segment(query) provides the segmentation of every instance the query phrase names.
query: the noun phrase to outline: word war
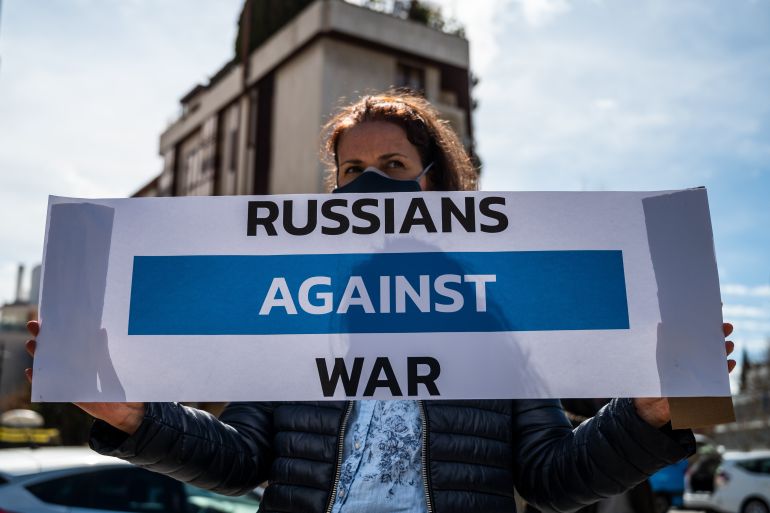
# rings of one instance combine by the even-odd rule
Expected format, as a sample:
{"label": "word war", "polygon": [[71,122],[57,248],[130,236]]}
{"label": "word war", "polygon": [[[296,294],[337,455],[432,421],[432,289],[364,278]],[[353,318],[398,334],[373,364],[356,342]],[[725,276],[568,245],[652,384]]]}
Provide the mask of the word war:
{"label": "word war", "polygon": [[[332,397],[341,382],[344,393],[348,397],[356,397],[358,393],[365,357],[355,357],[349,370],[344,358],[336,358],[330,373],[326,358],[315,358],[322,392],[324,397]],[[437,359],[430,357],[406,357],[407,373],[407,396],[414,397],[419,395],[418,385],[423,385],[430,396],[436,396],[441,395],[435,382],[438,378],[440,373],[440,365]],[[392,397],[404,397],[403,392],[388,357],[376,357],[371,368],[370,374],[362,395],[366,397],[373,397],[377,388],[387,388]],[[420,366],[427,366],[427,373],[419,374]]]}

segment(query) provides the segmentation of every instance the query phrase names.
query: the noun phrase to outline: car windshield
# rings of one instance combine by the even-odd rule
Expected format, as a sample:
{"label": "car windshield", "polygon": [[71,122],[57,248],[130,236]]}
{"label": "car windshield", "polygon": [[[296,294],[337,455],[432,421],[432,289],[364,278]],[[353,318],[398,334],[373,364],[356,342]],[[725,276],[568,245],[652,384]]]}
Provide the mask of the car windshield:
{"label": "car windshield", "polygon": [[770,474],[770,458],[761,458],[757,459],[752,459],[740,460],[736,462],[736,465],[748,471],[753,473],[764,474]]}
{"label": "car windshield", "polygon": [[255,513],[259,505],[259,499],[255,493],[249,493],[240,497],[233,497],[216,494],[212,492],[194,487],[189,485],[185,485],[185,490],[187,497],[188,509],[188,513]]}
{"label": "car windshield", "polygon": [[[123,463],[106,465],[72,464],[63,469],[60,461],[46,460],[47,452],[41,451],[38,456],[38,467],[56,468],[36,473],[27,473],[26,465],[17,466],[16,471],[22,469],[25,473],[5,474],[9,479],[5,484],[0,484],[0,504],[11,511],[26,511],[21,503],[8,502],[2,493],[22,489],[19,496],[23,502],[26,493],[32,495],[39,501],[51,505],[106,511],[145,513],[255,513],[259,506],[259,496],[253,492],[241,497],[229,497],[181,483],[169,477]],[[4,465],[0,461],[0,478],[4,468],[12,465]]]}

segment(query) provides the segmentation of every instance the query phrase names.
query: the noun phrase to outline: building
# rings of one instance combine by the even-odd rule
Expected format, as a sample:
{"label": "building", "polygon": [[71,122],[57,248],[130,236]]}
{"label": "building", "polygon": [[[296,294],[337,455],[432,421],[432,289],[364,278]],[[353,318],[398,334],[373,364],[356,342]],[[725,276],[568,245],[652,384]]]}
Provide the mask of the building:
{"label": "building", "polygon": [[744,350],[740,381],[740,389],[738,394],[733,396],[733,400],[736,416],[736,423],[720,425],[715,427],[712,435],[717,442],[725,446],[734,449],[748,450],[760,448],[770,448],[770,353],[761,358],[751,360]]}
{"label": "building", "polygon": [[[20,265],[18,271],[16,293],[16,299],[11,303],[7,303],[0,306],[0,413],[4,410],[7,399],[21,390],[26,384],[24,369],[31,366],[31,359],[26,352],[25,343],[29,336],[26,327],[26,323],[37,318],[37,303],[31,303],[23,298],[24,267]],[[30,288],[30,294],[40,294],[35,288],[39,288],[39,284],[33,283]],[[38,276],[39,278],[39,266],[36,266]],[[33,270],[33,281],[36,274]]]}
{"label": "building", "polygon": [[229,62],[205,85],[197,85],[181,98],[182,115],[164,131],[160,138],[160,153],[164,162],[161,174],[138,191],[134,196],[162,196],[302,193],[324,192],[323,166],[319,159],[320,129],[336,107],[369,92],[381,91],[391,87],[407,87],[421,92],[453,126],[469,151],[473,151],[468,40],[422,24],[337,0],[319,0],[309,4],[244,58]]}
{"label": "building", "polygon": [[33,267],[31,271],[30,286],[28,297],[28,302],[33,305],[38,305],[40,297],[41,266],[41,264],[38,264]]}

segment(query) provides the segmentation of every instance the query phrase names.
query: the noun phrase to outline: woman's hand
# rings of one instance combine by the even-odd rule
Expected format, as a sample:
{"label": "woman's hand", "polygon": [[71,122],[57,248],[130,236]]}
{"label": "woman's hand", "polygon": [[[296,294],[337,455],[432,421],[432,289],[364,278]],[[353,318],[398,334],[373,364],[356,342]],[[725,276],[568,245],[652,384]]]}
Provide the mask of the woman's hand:
{"label": "woman's hand", "polygon": [[[93,417],[104,421],[116,428],[128,434],[133,434],[138,428],[142,421],[145,411],[144,403],[117,403],[93,402],[91,403],[73,403],[77,406]],[[36,321],[31,321],[27,323],[27,329],[33,337],[37,337],[40,329],[40,324]],[[36,349],[36,340],[33,338],[26,342],[26,348],[28,353],[33,357]],[[28,368],[24,370],[27,377],[31,384],[32,378],[32,369]]]}
{"label": "woman's hand", "polygon": [[[668,399],[666,398],[635,398],[634,402],[638,415],[648,423],[654,427],[659,428],[670,422],[671,418]],[[733,326],[729,323],[723,323],[723,332],[726,338],[733,332]],[[734,343],[726,340],[725,345],[726,355],[728,356],[734,351]],[[732,372],[736,365],[736,361],[728,358],[727,362],[728,372]]]}

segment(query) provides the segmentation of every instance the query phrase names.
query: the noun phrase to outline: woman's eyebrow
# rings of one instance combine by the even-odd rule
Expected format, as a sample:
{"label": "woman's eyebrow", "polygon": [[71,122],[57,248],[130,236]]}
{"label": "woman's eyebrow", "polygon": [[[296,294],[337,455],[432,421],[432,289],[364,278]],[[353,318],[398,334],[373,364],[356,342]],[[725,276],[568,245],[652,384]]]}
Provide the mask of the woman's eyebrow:
{"label": "woman's eyebrow", "polygon": [[385,160],[395,156],[399,156],[405,158],[409,158],[404,155],[399,153],[389,153],[381,155],[378,159],[379,160]]}
{"label": "woman's eyebrow", "polygon": [[[384,154],[378,157],[378,160],[383,161],[381,160],[386,160],[395,156],[398,156],[407,159],[405,155],[395,152],[391,153]],[[363,161],[360,159],[348,159],[339,165],[352,164],[361,164]]]}

